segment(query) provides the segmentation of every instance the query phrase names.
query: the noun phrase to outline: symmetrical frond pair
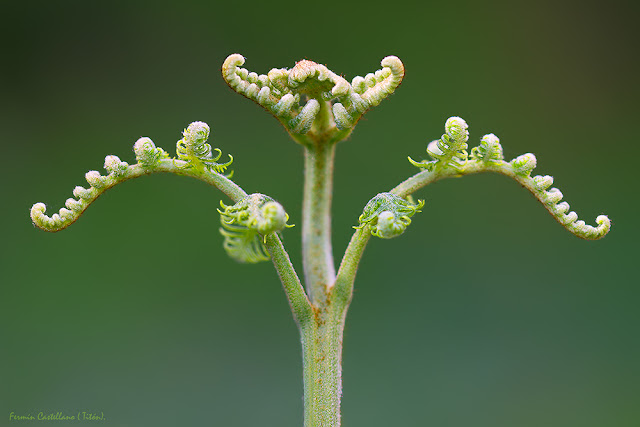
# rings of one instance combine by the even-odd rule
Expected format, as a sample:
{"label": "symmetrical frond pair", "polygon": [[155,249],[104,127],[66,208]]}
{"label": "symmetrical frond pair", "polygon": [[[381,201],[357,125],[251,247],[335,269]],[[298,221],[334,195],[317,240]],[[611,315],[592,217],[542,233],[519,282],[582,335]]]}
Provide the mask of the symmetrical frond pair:
{"label": "symmetrical frond pair", "polygon": [[[330,102],[336,128],[342,131],[351,129],[369,108],[377,105],[392,92],[402,81],[404,74],[404,66],[396,56],[387,56],[380,62],[383,68],[364,77],[357,76],[350,83],[342,77],[329,70],[326,66],[307,60],[298,61],[292,69],[272,69],[265,75],[259,75],[240,67],[245,63],[245,58],[238,54],[233,54],[226,59],[222,68],[223,77],[230,87],[239,93],[256,102],[276,116],[292,134],[308,134],[321,108],[321,102]],[[304,107],[299,103],[305,101]]]}

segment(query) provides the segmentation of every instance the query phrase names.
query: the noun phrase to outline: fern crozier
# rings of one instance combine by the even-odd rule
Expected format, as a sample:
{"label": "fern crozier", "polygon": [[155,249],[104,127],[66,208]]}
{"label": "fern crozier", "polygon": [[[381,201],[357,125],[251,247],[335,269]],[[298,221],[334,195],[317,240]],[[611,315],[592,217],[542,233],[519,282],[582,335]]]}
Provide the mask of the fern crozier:
{"label": "fern crozier", "polygon": [[[274,68],[265,75],[259,75],[240,67],[245,63],[244,57],[238,54],[233,54],[226,59],[222,67],[223,78],[232,89],[257,103],[269,111],[293,134],[303,135],[310,132],[320,110],[319,103],[326,102],[331,103],[331,110],[336,129],[342,131],[353,128],[362,115],[370,108],[377,105],[399,86],[404,76],[404,66],[396,56],[387,56],[380,62],[383,68],[364,77],[354,77],[352,84],[323,65],[309,60],[298,61],[292,69]],[[299,104],[302,99],[305,105]]]}

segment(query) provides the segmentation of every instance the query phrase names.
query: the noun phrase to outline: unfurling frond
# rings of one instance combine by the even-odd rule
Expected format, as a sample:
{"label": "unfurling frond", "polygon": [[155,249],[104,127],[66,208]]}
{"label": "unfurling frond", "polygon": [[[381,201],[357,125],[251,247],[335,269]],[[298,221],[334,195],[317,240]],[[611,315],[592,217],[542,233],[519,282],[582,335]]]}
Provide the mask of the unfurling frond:
{"label": "unfurling frond", "polygon": [[501,147],[499,138],[493,134],[488,134],[483,137],[479,146],[472,148],[470,156],[472,159],[488,163],[495,162],[499,162],[504,159],[502,145]]}
{"label": "unfurling frond", "polygon": [[580,220],[575,212],[569,212],[569,204],[561,201],[564,195],[556,188],[548,189],[553,183],[552,176],[530,176],[537,165],[537,160],[534,154],[528,153],[519,156],[509,162],[504,161],[503,150],[499,139],[491,133],[483,137],[479,146],[473,148],[469,157],[466,152],[468,135],[466,122],[458,117],[453,117],[447,120],[446,133],[442,138],[429,144],[426,152],[435,160],[416,162],[409,158],[410,163],[425,170],[394,189],[394,193],[402,195],[410,194],[417,189],[429,183],[446,177],[457,176],[487,171],[500,173],[514,179],[530,191],[545,207],[557,221],[573,234],[581,238],[595,240],[607,234],[610,228],[610,219],[602,214],[596,218],[596,226],[591,226]]}
{"label": "unfurling frond", "polygon": [[155,145],[151,139],[147,137],[139,138],[134,145],[134,151],[137,161],[143,168],[150,169],[155,167],[161,159],[165,159],[170,157],[168,153],[161,148],[155,146]]}
{"label": "unfurling frond", "polygon": [[[245,63],[244,57],[238,54],[233,54],[226,59],[222,67],[222,75],[229,86],[237,92],[256,102],[276,116],[292,134],[306,134],[311,131],[314,122],[320,110],[320,103],[330,102],[336,129],[342,131],[353,128],[362,115],[371,107],[376,106],[399,86],[404,76],[404,66],[396,56],[388,56],[381,61],[382,69],[362,77],[354,77],[352,84],[323,65],[307,60],[298,61],[293,68],[272,69],[265,75],[259,75],[240,67]],[[300,104],[302,99],[306,105]]]}
{"label": "unfurling frond", "polygon": [[240,262],[255,263],[270,259],[263,244],[268,234],[280,231],[286,227],[293,227],[287,224],[289,218],[281,204],[263,194],[256,193],[247,196],[232,206],[226,206],[221,202],[222,210],[218,210],[221,218],[221,226],[220,231],[224,238],[224,248],[229,256]]}
{"label": "unfurling frond", "polygon": [[416,162],[409,157],[409,161],[415,166],[429,170],[436,168],[443,168],[450,167],[457,170],[464,167],[468,158],[467,147],[467,143],[469,135],[467,123],[461,117],[450,117],[445,124],[445,132],[439,140],[432,141],[427,147],[427,153],[435,160],[429,161]]}
{"label": "unfurling frond", "polygon": [[108,174],[104,175],[97,171],[90,171],[84,174],[90,188],[78,186],[73,191],[74,198],[67,199],[64,207],[50,217],[46,213],[45,203],[36,203],[31,210],[31,219],[35,225],[45,231],[54,232],[64,229],[77,220],[90,204],[100,196],[103,192],[121,182],[154,172],[167,172],[194,177],[216,186],[236,200],[247,194],[224,176],[220,175],[231,162],[221,164],[215,163],[220,156],[212,157],[210,145],[205,143],[210,128],[204,122],[194,122],[185,131],[183,139],[178,142],[178,159],[170,159],[168,153],[155,145],[150,138],[144,137],[137,140],[133,148],[138,163],[133,165],[123,162],[116,156],[110,155],[105,158],[104,167]]}
{"label": "unfurling frond", "polygon": [[[213,157],[211,144],[206,143],[209,136],[210,128],[206,123],[197,121],[190,124],[183,132],[183,138],[176,143],[176,153],[179,159],[188,162],[187,167],[192,167],[196,169],[206,169],[212,172],[223,174],[233,162],[233,157],[229,155],[229,161],[225,163],[216,163],[222,155],[221,149],[215,148],[217,155]],[[226,176],[232,177],[232,172]]]}
{"label": "unfurling frond", "polygon": [[368,227],[372,235],[381,238],[387,239],[399,236],[404,232],[406,228],[411,222],[410,218],[424,206],[424,201],[420,200],[415,204],[391,193],[379,193],[367,203],[362,214],[358,219],[359,225],[353,228],[358,228]]}

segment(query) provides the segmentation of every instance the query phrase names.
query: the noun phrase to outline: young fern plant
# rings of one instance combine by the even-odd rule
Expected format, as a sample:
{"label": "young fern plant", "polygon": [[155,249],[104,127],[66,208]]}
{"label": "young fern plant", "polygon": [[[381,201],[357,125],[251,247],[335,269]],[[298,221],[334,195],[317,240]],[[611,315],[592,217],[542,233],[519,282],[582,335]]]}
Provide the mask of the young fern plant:
{"label": "young fern plant", "polygon": [[240,262],[253,263],[271,260],[279,276],[300,332],[303,354],[304,404],[304,426],[309,427],[335,427],[340,425],[340,406],[342,390],[342,340],[347,311],[353,295],[354,283],[360,260],[371,235],[385,240],[403,234],[416,214],[424,208],[423,200],[414,201],[412,195],[436,180],[482,172],[494,172],[513,178],[529,191],[563,227],[580,238],[594,240],[606,236],[611,226],[606,215],[597,216],[595,227],[579,220],[557,188],[552,188],[552,176],[530,176],[536,165],[536,158],[531,152],[505,162],[499,138],[492,134],[483,136],[478,146],[468,150],[468,125],[461,117],[450,117],[444,125],[445,133],[426,147],[430,160],[408,161],[421,170],[389,191],[377,194],[366,205],[336,273],[331,242],[331,207],[335,145],[348,137],[363,114],[395,91],[404,78],[404,66],[396,56],[388,56],[381,61],[381,69],[349,82],[324,66],[308,60],[299,61],[292,69],[273,69],[263,76],[241,68],[245,61],[241,55],[233,54],[226,59],[222,67],[223,78],[232,89],[261,105],[283,125],[293,140],[302,146],[305,157],[302,226],[302,280],[295,270],[280,238],[280,233],[289,226],[289,218],[282,205],[267,195],[257,193],[249,194],[231,180],[232,173],[227,170],[234,160],[221,161],[222,151],[207,144],[210,128],[203,122],[191,123],[177,142],[175,158],[144,136],[133,145],[137,163],[131,165],[114,156],[107,156],[105,162],[106,176],[92,170],[85,175],[90,188],[76,187],[64,207],[50,217],[43,203],[36,203],[31,210],[31,219],[38,228],[52,232],[61,230],[73,223],[100,194],[119,183],[147,174],[165,172],[196,178],[218,188],[233,204],[221,201],[220,220],[224,248],[230,257]]}

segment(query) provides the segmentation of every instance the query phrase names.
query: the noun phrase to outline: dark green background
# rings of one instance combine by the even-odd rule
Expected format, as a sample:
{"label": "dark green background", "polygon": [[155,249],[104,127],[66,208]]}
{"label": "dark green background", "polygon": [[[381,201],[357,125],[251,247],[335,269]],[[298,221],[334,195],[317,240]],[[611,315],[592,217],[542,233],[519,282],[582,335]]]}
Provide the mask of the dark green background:
{"label": "dark green background", "polygon": [[[104,412],[106,426],[300,426],[302,422],[302,383],[298,335],[271,263],[240,265],[225,256],[217,229],[219,193],[200,182],[162,174],[129,182],[102,196],[75,225],[60,233],[48,234],[32,228],[27,211],[37,200],[47,203],[49,215],[59,209],[88,169],[100,170],[107,153],[133,163],[132,143],[144,134],[172,153],[183,128],[196,119],[212,125],[212,145],[234,155],[235,181],[250,192],[261,191],[283,202],[294,223],[300,224],[302,151],[264,110],[228,89],[218,70],[227,54],[243,53],[249,69],[262,73],[308,57],[349,78],[378,69],[381,57],[399,55],[406,67],[406,79],[396,93],[364,117],[350,139],[337,148],[334,252],[341,254],[365,202],[416,172],[405,157],[424,158],[426,143],[442,134],[445,118],[460,114],[470,125],[472,146],[487,132],[499,135],[509,159],[530,150],[538,155],[537,173],[553,175],[574,210],[591,225],[600,212],[611,215],[613,232],[602,241],[585,242],[569,234],[525,191],[505,177],[485,175],[441,182],[417,194],[428,203],[403,237],[389,241],[374,240],[365,253],[345,334],[343,418],[345,426],[630,427],[640,425],[640,373],[637,198],[639,33],[633,2],[513,2],[363,3],[346,6],[338,2],[194,2],[81,2],[3,3],[0,133],[2,144],[2,237],[0,301],[0,425],[34,425],[39,423],[9,423],[9,414]],[[300,225],[284,233],[285,244],[300,269]]]}

